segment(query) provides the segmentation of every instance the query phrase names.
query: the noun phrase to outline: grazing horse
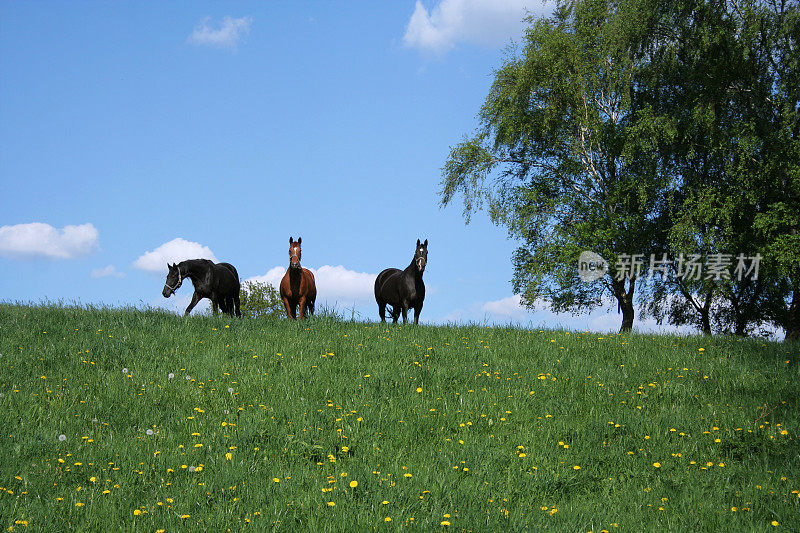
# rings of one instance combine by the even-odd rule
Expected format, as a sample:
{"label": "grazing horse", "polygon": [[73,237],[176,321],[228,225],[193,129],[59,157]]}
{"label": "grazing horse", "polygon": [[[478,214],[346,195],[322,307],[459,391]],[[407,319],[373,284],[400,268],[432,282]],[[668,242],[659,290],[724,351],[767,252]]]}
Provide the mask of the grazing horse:
{"label": "grazing horse", "polygon": [[216,264],[206,259],[192,259],[171,265],[167,264],[168,273],[162,293],[165,298],[170,297],[181,285],[184,279],[190,278],[194,286],[194,293],[191,301],[185,311],[184,317],[188,314],[202,298],[210,298],[213,310],[216,315],[218,305],[222,312],[240,317],[240,283],[237,271],[231,264],[225,263]]}
{"label": "grazing horse", "polygon": [[289,240],[290,245],[289,249],[290,263],[279,287],[280,294],[287,312],[287,317],[291,319],[297,319],[297,309],[299,305],[299,318],[303,319],[307,312],[313,316],[315,307],[316,292],[314,273],[300,266],[302,237],[295,242],[291,236]]}
{"label": "grazing horse", "polygon": [[422,277],[427,261],[427,252],[428,239],[423,243],[417,242],[415,253],[411,264],[403,270],[392,268],[385,269],[377,276],[374,287],[375,297],[378,305],[381,322],[385,321],[385,310],[387,305],[391,305],[390,312],[393,319],[393,323],[397,323],[402,311],[403,323],[407,323],[407,313],[409,308],[414,308],[414,323],[417,324],[423,305],[425,294],[425,287]]}

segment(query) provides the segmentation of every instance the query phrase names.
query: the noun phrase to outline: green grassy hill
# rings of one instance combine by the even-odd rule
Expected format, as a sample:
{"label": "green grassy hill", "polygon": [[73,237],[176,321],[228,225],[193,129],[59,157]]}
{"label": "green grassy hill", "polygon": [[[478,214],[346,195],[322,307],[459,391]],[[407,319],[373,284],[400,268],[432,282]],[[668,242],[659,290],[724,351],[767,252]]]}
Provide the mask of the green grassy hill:
{"label": "green grassy hill", "polygon": [[396,529],[496,531],[549,528],[559,531],[800,530],[800,372],[798,346],[725,337],[681,337],[541,331],[502,328],[393,326],[318,318],[302,322],[247,320],[199,316],[186,319],[154,311],[37,306],[0,305],[0,526],[6,530],[209,530],[359,531]]}

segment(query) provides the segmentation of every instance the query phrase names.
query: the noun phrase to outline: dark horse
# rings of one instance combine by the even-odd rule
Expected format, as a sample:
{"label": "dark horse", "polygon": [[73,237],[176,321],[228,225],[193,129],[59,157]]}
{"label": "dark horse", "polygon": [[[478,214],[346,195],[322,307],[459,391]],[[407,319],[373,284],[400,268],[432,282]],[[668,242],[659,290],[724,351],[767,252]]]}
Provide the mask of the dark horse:
{"label": "dark horse", "polygon": [[202,298],[209,298],[212,303],[213,313],[217,313],[217,306],[224,313],[240,317],[240,283],[237,271],[231,264],[225,263],[216,264],[206,259],[192,259],[171,265],[167,264],[169,270],[162,294],[166,298],[172,295],[181,285],[184,279],[188,278],[192,281],[195,290],[191,301],[185,312],[186,316]]}
{"label": "dark horse", "polygon": [[410,265],[403,270],[392,268],[385,269],[377,276],[374,287],[375,297],[378,305],[381,322],[385,321],[385,310],[387,305],[391,306],[390,313],[396,324],[402,311],[403,323],[407,323],[407,313],[409,308],[414,308],[414,323],[417,324],[423,305],[425,294],[425,287],[422,277],[427,261],[427,252],[428,239],[422,244],[418,239],[414,257]]}
{"label": "dark horse", "polygon": [[297,319],[297,309],[299,305],[299,318],[303,319],[307,312],[313,316],[315,307],[316,292],[314,273],[300,266],[302,237],[295,242],[291,236],[289,240],[290,245],[289,250],[290,264],[279,286],[280,294],[287,312],[287,317],[291,319]]}

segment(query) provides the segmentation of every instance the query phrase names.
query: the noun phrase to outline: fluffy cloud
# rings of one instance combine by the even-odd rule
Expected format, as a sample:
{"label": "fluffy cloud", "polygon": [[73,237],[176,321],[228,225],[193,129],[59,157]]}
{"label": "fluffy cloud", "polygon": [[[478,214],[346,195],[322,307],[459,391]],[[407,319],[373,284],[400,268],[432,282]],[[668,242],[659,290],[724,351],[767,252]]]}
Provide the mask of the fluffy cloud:
{"label": "fluffy cloud", "polygon": [[135,268],[151,272],[164,272],[166,268],[166,263],[175,263],[190,259],[204,258],[218,263],[217,258],[209,248],[196,242],[188,241],[181,238],[176,238],[162,245],[151,251],[147,251],[136,260],[133,264]]}
{"label": "fluffy cloud", "polygon": [[545,7],[543,0],[442,0],[428,11],[420,0],[417,0],[414,11],[409,21],[403,41],[406,46],[420,50],[442,54],[453,48],[460,42],[468,42],[481,45],[498,46],[521,35],[524,26],[523,19],[529,13],[539,15],[549,12],[553,7]]}
{"label": "fluffy cloud", "polygon": [[80,225],[69,225],[59,229],[44,223],[30,223],[0,227],[0,255],[15,258],[32,258],[69,259],[90,253],[98,247],[99,237],[99,232],[92,224],[88,223]]}
{"label": "fluffy cloud", "polygon": [[225,16],[222,21],[220,27],[216,29],[209,26],[210,20],[208,17],[195,27],[187,41],[193,44],[223,48],[235,49],[241,39],[249,33],[252,17],[233,18],[229,16]]}
{"label": "fluffy cloud", "polygon": [[92,278],[113,277],[122,278],[125,274],[122,272],[117,271],[114,265],[109,265],[105,267],[92,270],[91,275]]}
{"label": "fluffy cloud", "polygon": [[[370,300],[374,295],[374,284],[377,274],[364,273],[350,270],[341,265],[336,266],[324,265],[316,269],[309,268],[314,275],[318,294],[318,301],[324,301],[332,304],[339,300],[344,304],[356,301]],[[263,275],[249,278],[243,281],[253,281],[268,283],[277,288],[286,271],[286,267],[276,266]]]}
{"label": "fluffy cloud", "polygon": [[486,302],[481,307],[481,311],[496,319],[503,319],[513,321],[518,321],[530,318],[530,311],[520,304],[521,300],[520,295],[513,295],[499,300]]}

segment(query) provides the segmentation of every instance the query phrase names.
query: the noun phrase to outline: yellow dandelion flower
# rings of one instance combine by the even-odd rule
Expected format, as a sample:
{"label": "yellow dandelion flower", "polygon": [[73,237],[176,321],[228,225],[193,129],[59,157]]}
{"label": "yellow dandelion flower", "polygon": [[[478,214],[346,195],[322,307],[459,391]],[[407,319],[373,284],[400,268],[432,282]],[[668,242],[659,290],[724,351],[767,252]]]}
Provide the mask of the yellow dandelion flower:
{"label": "yellow dandelion flower", "polygon": [[328,503],[327,501],[327,506],[332,507],[334,507],[336,505],[334,501],[329,501]]}
{"label": "yellow dandelion flower", "polygon": [[446,520],[442,520],[444,521],[441,521],[440,525],[445,526],[449,526],[452,524],[448,521]]}
{"label": "yellow dandelion flower", "polygon": [[141,510],[139,509],[135,509],[133,512],[134,515],[137,516],[141,515]]}
{"label": "yellow dandelion flower", "polygon": [[661,466],[662,465],[658,462],[654,462],[653,465],[656,468],[660,468]]}
{"label": "yellow dandelion flower", "polygon": [[352,480],[349,484],[350,487],[352,488],[356,488],[358,486],[358,482],[356,480]]}
{"label": "yellow dandelion flower", "polygon": [[225,455],[226,460],[232,460],[232,454],[229,452],[228,451]]}
{"label": "yellow dandelion flower", "polygon": [[280,482],[280,479],[276,477],[274,479],[273,477],[273,482],[278,483]]}
{"label": "yellow dandelion flower", "polygon": [[387,517],[383,520],[386,522],[390,522],[392,521],[391,517]]}
{"label": "yellow dandelion flower", "polygon": [[580,470],[582,468],[578,465],[576,465],[572,467],[574,468],[572,469],[576,470]]}

